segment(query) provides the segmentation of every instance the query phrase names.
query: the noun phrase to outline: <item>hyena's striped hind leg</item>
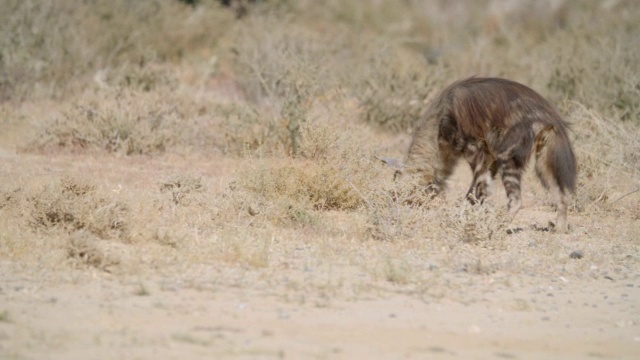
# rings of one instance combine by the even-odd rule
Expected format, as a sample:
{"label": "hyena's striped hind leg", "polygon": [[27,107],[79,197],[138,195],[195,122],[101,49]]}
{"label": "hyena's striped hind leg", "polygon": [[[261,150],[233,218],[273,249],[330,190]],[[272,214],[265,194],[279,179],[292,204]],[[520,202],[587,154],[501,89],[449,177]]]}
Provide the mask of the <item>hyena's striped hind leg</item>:
{"label": "hyena's striped hind leg", "polygon": [[[536,159],[535,170],[537,176],[545,188],[550,191],[556,202],[557,219],[555,225],[554,230],[565,233],[568,232],[567,210],[568,206],[567,191],[574,191],[575,177],[575,158],[569,145],[562,142],[563,139],[558,137],[553,127],[549,126],[541,131],[536,138]],[[559,158],[564,161],[562,170],[558,169],[558,165],[554,166],[554,159],[557,163]]]}
{"label": "hyena's striped hind leg", "polygon": [[559,232],[568,232],[567,211],[568,206],[567,195],[559,186],[551,170],[544,160],[545,159],[538,158],[535,167],[536,173],[544,187],[550,191],[555,200],[557,209],[557,217],[554,229]]}
{"label": "hyena's striped hind leg", "polygon": [[498,171],[501,175],[502,180],[508,200],[509,221],[513,220],[522,206],[521,191],[521,179],[523,170],[523,166],[519,166],[518,162],[514,161],[512,158],[507,161],[498,160]]}

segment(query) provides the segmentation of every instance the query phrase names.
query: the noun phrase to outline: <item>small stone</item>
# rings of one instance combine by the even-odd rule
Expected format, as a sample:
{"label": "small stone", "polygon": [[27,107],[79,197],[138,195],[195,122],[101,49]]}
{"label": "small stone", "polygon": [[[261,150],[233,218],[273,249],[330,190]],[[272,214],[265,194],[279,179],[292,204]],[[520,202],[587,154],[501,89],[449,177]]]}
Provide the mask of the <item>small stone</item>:
{"label": "small stone", "polygon": [[579,259],[583,258],[583,254],[582,251],[578,250],[571,252],[569,256],[572,259]]}
{"label": "small stone", "polygon": [[250,206],[247,209],[248,213],[252,216],[256,216],[256,215],[260,214],[260,211],[255,209],[254,207]]}

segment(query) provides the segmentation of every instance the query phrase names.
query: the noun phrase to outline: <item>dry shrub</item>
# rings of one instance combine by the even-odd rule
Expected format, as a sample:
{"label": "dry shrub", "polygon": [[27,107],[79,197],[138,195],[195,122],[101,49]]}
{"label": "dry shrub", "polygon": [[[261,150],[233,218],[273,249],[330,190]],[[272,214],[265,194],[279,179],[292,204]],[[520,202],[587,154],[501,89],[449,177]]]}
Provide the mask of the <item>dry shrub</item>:
{"label": "dry shrub", "polygon": [[101,239],[127,240],[129,235],[130,219],[129,207],[125,204],[105,196],[94,184],[89,181],[82,179],[66,177],[46,186],[27,199],[29,206],[30,217],[28,221],[30,227],[36,231],[59,231],[70,234],[80,230],[84,230]]}
{"label": "dry shrub", "polygon": [[442,83],[441,74],[436,71],[436,67],[429,67],[425,59],[417,53],[406,50],[399,46],[378,41],[363,50],[364,54],[350,75],[352,87],[361,102],[363,121],[388,131],[399,132],[408,132],[421,120],[423,113],[426,109],[428,99],[441,90],[438,83]]}
{"label": "dry shrub", "polygon": [[505,245],[503,241],[506,237],[508,223],[506,213],[503,209],[488,204],[472,206],[465,201],[461,207],[448,207],[441,209],[438,215],[439,219],[441,233],[441,237],[447,239],[454,239],[459,242],[466,243],[488,247],[494,249]]}
{"label": "dry shrub", "polygon": [[495,246],[500,243],[506,234],[507,221],[503,210],[488,204],[472,206],[465,201],[461,203],[448,201],[444,198],[444,194],[435,197],[429,191],[421,191],[416,182],[408,181],[400,181],[389,187],[370,192],[366,202],[369,221],[369,231],[374,239],[389,241],[400,241],[420,237],[426,237],[433,241],[437,241],[453,247],[457,244],[464,243],[486,246]]}
{"label": "dry shrub", "polygon": [[8,210],[6,211],[12,210],[17,207],[23,195],[23,191],[21,187],[9,190],[4,190],[0,191],[0,210]]}
{"label": "dry shrub", "polygon": [[204,190],[201,177],[185,175],[178,175],[164,182],[160,186],[160,192],[171,194],[172,202],[176,205],[188,205],[190,202],[190,197],[197,193],[202,193]]}
{"label": "dry shrub", "polygon": [[577,197],[579,209],[591,211],[606,210],[614,210],[618,204],[613,203],[623,194],[640,188],[640,140],[640,127],[615,121],[604,117],[595,111],[577,103],[572,103],[569,119],[573,124],[573,131],[575,135],[574,145],[578,157],[579,171]]}
{"label": "dry shrub", "polygon": [[134,64],[126,64],[114,69],[102,69],[96,72],[93,78],[94,82],[101,88],[106,88],[129,89],[135,91],[149,92],[152,91],[164,91],[175,92],[180,87],[178,75],[172,66],[165,64],[150,64],[146,65]]}
{"label": "dry shrub", "polygon": [[287,140],[286,129],[278,123],[277,119],[268,112],[260,112],[257,107],[250,103],[237,103],[217,105],[214,110],[214,120],[217,130],[211,134],[211,141],[214,147],[224,154],[234,156],[243,156],[258,152],[264,154],[285,152]]}
{"label": "dry shrub", "polygon": [[[258,105],[244,102],[237,102],[230,104],[218,104],[214,106],[212,122],[216,129],[209,135],[211,145],[224,154],[234,156],[249,156],[257,154],[261,156],[286,155],[294,155],[292,151],[293,145],[288,121]],[[314,159],[320,156],[319,151],[324,151],[345,135],[339,133],[337,125],[354,121],[359,112],[356,106],[342,93],[338,91],[333,91],[327,94],[309,98],[304,107],[305,116],[302,122],[298,124],[296,132],[296,155],[301,157]]]}
{"label": "dry shrub", "polygon": [[[637,35],[637,30],[628,29],[622,24],[610,24],[606,27],[582,25],[559,34],[553,41],[540,47],[542,52],[550,55],[551,61],[548,65],[551,71],[547,86],[551,97],[560,101],[568,99],[574,102],[586,104],[604,116],[640,124],[640,65],[638,61],[640,57],[640,40]],[[640,13],[636,13],[637,19],[640,19]]]}
{"label": "dry shrub", "polygon": [[[428,224],[430,213],[434,208],[442,204],[442,199],[433,197],[430,193],[419,191],[417,182],[411,181],[399,181],[388,185],[384,185],[368,193],[365,201],[368,218],[368,231],[373,238],[378,240],[393,241],[419,237],[426,228],[432,230]],[[391,179],[391,173],[388,178]]]}
{"label": "dry shrub", "polygon": [[97,237],[92,233],[84,229],[82,229],[72,233],[68,239],[66,249],[68,257],[74,262],[79,265],[87,265],[109,272],[116,266],[120,264],[120,258],[105,245],[106,241]]}
{"label": "dry shrub", "polygon": [[189,107],[182,106],[179,100],[161,92],[146,93],[123,89],[121,90],[110,90],[85,97],[52,121],[44,123],[33,141],[26,148],[41,151],[58,149],[72,152],[89,150],[128,155],[144,154],[149,155],[162,153],[180,143],[198,129],[189,129],[185,110],[190,111]]}
{"label": "dry shrub", "polygon": [[[359,99],[365,121],[393,131],[407,130],[418,120],[424,108],[425,96],[438,90],[432,86],[435,79],[441,76],[441,69],[425,67],[426,62],[420,54],[405,48],[396,40],[386,38],[382,40],[369,34],[357,32],[347,28],[339,28],[321,32],[309,27],[303,20],[309,14],[296,12],[296,16],[281,18],[263,17],[254,19],[240,30],[234,41],[235,72],[249,97],[254,102],[265,105],[281,118],[281,125],[288,133],[291,151],[294,155],[298,154],[300,127],[308,120],[310,107],[315,98],[335,88],[345,89]],[[322,14],[333,13],[332,9],[319,8],[314,4],[307,4]],[[353,8],[349,6],[333,4],[335,8]]]}
{"label": "dry shrub", "polygon": [[114,69],[131,64],[142,65],[179,59],[188,54],[213,47],[228,30],[233,20],[233,14],[220,8],[214,3],[209,3],[194,9],[177,1],[155,1],[133,2],[122,0],[97,0],[82,2],[65,0],[45,3],[10,0],[3,2],[0,20],[0,98],[32,98],[40,96],[61,98],[70,87],[77,86],[77,82],[99,70]]}
{"label": "dry shrub", "polygon": [[[369,135],[366,129],[356,124],[344,125],[342,121],[349,121],[348,117],[338,116],[334,117],[330,115],[339,115],[333,109],[325,113],[320,109],[313,110],[309,120],[301,127],[299,159],[279,160],[266,157],[252,159],[248,168],[240,173],[234,182],[234,188],[248,193],[255,200],[245,199],[248,204],[254,203],[255,211],[268,216],[282,217],[299,222],[308,223],[313,222],[313,212],[320,210],[355,210],[361,206],[365,193],[369,191],[372,179],[376,178],[377,174],[368,150],[364,144]],[[359,137],[353,138],[353,132],[359,133]]]}
{"label": "dry shrub", "polygon": [[232,221],[232,214],[227,218],[222,219],[218,214],[220,210],[219,203],[224,201],[210,191],[208,182],[201,174],[177,172],[166,176],[163,180],[157,182],[156,186],[151,186],[145,191],[137,191],[128,195],[134,212],[136,221],[132,224],[130,233],[132,242],[151,242],[175,249],[198,252],[198,245],[202,238],[213,237],[218,228]]}
{"label": "dry shrub", "polygon": [[182,250],[188,250],[190,258],[200,261],[209,262],[213,261],[218,267],[222,261],[226,265],[239,266],[253,268],[262,268],[270,266],[275,253],[282,250],[279,245],[274,246],[278,241],[274,237],[280,238],[285,232],[274,233],[272,228],[267,227],[249,226],[245,227],[234,223],[216,230],[215,234],[211,235],[204,241],[200,241],[194,246]]}
{"label": "dry shrub", "polygon": [[289,101],[307,101],[306,97],[325,91],[331,80],[327,67],[327,60],[338,48],[330,42],[328,36],[295,23],[288,18],[280,19],[268,16],[252,19],[240,28],[234,39],[233,50],[235,57],[234,70],[239,82],[246,91],[250,100],[257,102],[273,102],[275,106],[285,107]]}
{"label": "dry shrub", "polygon": [[351,210],[357,208],[361,203],[360,195],[353,188],[348,179],[342,177],[338,169],[328,164],[319,164],[307,161],[294,161],[272,167],[268,166],[255,168],[250,174],[243,174],[237,185],[248,190],[261,195],[268,201],[287,200],[305,207],[320,210]]}
{"label": "dry shrub", "polygon": [[235,73],[251,101],[261,105],[279,118],[278,125],[281,131],[287,133],[288,145],[288,153],[295,155],[299,154],[300,127],[308,119],[310,107],[314,99],[328,90],[335,83],[328,66],[328,60],[337,50],[336,45],[327,36],[286,20],[266,17],[253,20],[241,29],[234,42],[235,63]]}
{"label": "dry shrub", "polygon": [[414,274],[414,269],[412,269],[410,262],[401,259],[387,258],[384,262],[382,269],[383,276],[386,281],[396,284],[400,285],[404,285],[410,283],[411,279]]}

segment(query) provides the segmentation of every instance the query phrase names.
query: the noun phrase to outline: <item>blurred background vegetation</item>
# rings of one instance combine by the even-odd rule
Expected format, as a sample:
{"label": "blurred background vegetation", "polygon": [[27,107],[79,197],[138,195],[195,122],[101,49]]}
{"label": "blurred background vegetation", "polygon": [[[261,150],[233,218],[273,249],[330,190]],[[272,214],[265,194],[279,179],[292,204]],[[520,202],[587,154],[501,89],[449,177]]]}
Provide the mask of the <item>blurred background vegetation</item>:
{"label": "blurred background vegetation", "polygon": [[577,101],[616,119],[640,123],[640,6],[633,0],[484,0],[480,1],[404,0],[323,1],[303,0],[266,0],[188,1],[150,0],[133,2],[124,0],[46,1],[1,0],[0,25],[0,102],[43,99],[66,99],[98,83],[120,86],[135,86],[145,91],[172,82],[171,71],[161,71],[163,64],[185,64],[209,66],[209,71],[198,76],[232,76],[252,103],[274,105],[281,114],[294,118],[288,131],[295,132],[297,118],[305,118],[305,101],[337,89],[357,98],[362,107],[364,120],[393,131],[406,131],[416,121],[426,99],[448,82],[469,75],[509,77],[529,85],[556,101]]}

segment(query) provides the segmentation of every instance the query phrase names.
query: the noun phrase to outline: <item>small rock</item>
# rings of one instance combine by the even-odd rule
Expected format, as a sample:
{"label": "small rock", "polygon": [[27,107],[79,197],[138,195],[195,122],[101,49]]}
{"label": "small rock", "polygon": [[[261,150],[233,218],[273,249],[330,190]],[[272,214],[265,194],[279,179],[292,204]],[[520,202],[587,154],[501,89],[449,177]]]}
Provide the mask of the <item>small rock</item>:
{"label": "small rock", "polygon": [[583,258],[583,254],[582,251],[578,250],[571,252],[569,256],[572,259],[579,259]]}
{"label": "small rock", "polygon": [[253,206],[249,206],[247,209],[248,213],[252,216],[256,216],[256,215],[260,214],[260,211],[255,209]]}

